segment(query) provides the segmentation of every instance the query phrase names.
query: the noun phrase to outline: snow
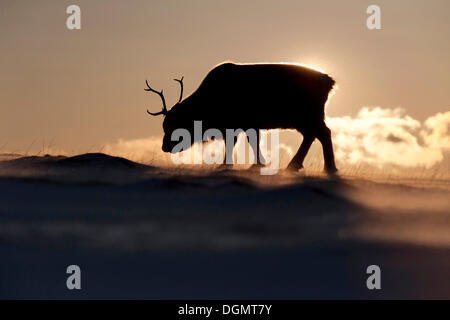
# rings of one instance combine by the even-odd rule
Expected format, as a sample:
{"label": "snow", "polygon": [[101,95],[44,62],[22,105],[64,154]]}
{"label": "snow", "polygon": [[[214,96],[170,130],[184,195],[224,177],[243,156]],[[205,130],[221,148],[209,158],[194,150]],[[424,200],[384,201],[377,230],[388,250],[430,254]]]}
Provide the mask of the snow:
{"label": "snow", "polygon": [[[329,177],[319,174],[293,174],[281,172],[275,176],[259,176],[258,171],[193,168],[163,168],[136,163],[123,158],[98,153],[75,156],[7,157],[0,164],[0,298],[180,298],[417,298],[450,298],[450,222],[449,181],[399,180],[378,180],[344,176]],[[67,291],[65,268],[71,264],[80,265],[82,272],[82,291]],[[371,291],[366,288],[366,268],[371,264],[380,265],[383,277],[381,291]]]}

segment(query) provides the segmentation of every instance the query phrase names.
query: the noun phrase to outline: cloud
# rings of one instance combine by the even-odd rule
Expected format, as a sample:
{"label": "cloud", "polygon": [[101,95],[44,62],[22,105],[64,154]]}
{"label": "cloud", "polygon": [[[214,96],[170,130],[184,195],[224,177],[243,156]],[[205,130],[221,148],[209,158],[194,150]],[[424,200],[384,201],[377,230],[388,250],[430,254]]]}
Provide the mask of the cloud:
{"label": "cloud", "polygon": [[434,116],[430,117],[425,121],[423,134],[425,139],[426,143],[431,146],[440,149],[450,149],[450,111],[443,113],[438,113]]}
{"label": "cloud", "polygon": [[[116,156],[124,157],[134,161],[156,165],[170,166],[174,165],[170,153],[164,153],[161,148],[162,142],[162,137],[154,136],[147,138],[127,139],[120,139],[114,143],[107,144],[103,147],[102,152]],[[193,163],[195,158],[201,159],[203,152],[223,154],[224,148],[224,141],[211,141],[206,143],[200,149],[198,143],[188,150],[180,154],[178,158],[185,159],[186,156]],[[243,134],[240,134],[234,150],[234,158],[236,162],[238,152],[246,152],[251,149],[247,146],[246,149],[247,140]],[[280,158],[285,159],[285,163],[292,157],[294,153],[291,146],[284,143],[279,143]],[[270,146],[266,147],[268,141],[270,141],[270,136],[263,132],[261,142],[263,154],[266,160],[270,160]],[[254,156],[251,150],[246,158],[249,164],[253,161]]]}
{"label": "cloud", "polygon": [[126,139],[120,139],[115,143],[106,144],[102,151],[107,154],[124,157],[134,161],[145,163],[151,163],[155,165],[160,165],[167,164],[170,160],[170,155],[161,151],[161,147],[162,141],[162,137],[150,137],[148,138],[141,138],[125,140]]}
{"label": "cloud", "polygon": [[429,168],[443,160],[445,150],[450,147],[450,112],[439,113],[429,118],[423,123],[406,114],[403,108],[385,109],[378,107],[363,107],[356,117],[327,117],[327,123],[333,133],[333,141],[335,146],[336,158],[343,164],[367,163],[380,168],[386,165],[395,165],[403,167],[415,167],[420,166]]}

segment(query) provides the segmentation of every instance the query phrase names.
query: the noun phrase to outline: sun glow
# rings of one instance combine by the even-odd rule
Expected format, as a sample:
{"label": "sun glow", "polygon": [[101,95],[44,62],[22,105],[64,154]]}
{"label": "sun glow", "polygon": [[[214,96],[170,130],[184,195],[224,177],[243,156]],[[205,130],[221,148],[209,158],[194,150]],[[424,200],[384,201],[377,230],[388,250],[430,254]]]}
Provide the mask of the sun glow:
{"label": "sun glow", "polygon": [[328,73],[324,70],[318,67],[311,65],[304,64],[300,63],[288,63],[286,64],[291,64],[296,65],[310,69],[317,71],[324,74],[326,74]]}
{"label": "sun glow", "polygon": [[314,65],[310,64],[306,64],[295,62],[266,62],[246,63],[238,63],[230,61],[225,61],[215,66],[216,67],[222,64],[227,63],[233,63],[239,65],[244,65],[251,64],[255,65],[266,64],[273,64],[290,65],[294,65],[310,69],[326,74],[327,72],[324,70]]}

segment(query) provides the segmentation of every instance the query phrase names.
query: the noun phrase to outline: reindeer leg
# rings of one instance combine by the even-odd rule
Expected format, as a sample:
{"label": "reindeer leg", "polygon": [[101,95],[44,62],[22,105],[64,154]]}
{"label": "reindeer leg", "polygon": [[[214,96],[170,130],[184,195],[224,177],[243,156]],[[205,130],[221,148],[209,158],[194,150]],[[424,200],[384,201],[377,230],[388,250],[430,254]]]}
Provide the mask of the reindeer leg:
{"label": "reindeer leg", "polygon": [[324,124],[323,123],[323,127],[318,131],[317,137],[321,143],[322,144],[325,166],[325,170],[326,172],[331,174],[336,172],[337,170],[335,163],[334,155],[331,137],[331,132],[329,128]]}
{"label": "reindeer leg", "polygon": [[303,162],[315,138],[315,137],[309,134],[304,134],[304,137],[302,143],[297,152],[289,164],[287,168],[287,170],[294,171],[296,171],[302,168],[303,168]]}
{"label": "reindeer leg", "polygon": [[[234,139],[233,146],[234,147],[229,150],[231,152],[227,152],[226,139],[224,138],[225,143],[225,147],[224,158],[223,163],[219,167],[228,168],[233,166],[233,151],[235,146],[237,142],[237,138],[235,135]],[[224,132],[223,137],[225,137],[225,133]]]}
{"label": "reindeer leg", "polygon": [[248,136],[247,139],[253,151],[255,159],[255,163],[253,164],[252,164],[251,168],[259,167],[264,166],[266,165],[266,161],[263,155],[262,154],[260,146],[260,132],[258,128],[257,133],[256,146],[253,146],[250,142],[250,140]]}

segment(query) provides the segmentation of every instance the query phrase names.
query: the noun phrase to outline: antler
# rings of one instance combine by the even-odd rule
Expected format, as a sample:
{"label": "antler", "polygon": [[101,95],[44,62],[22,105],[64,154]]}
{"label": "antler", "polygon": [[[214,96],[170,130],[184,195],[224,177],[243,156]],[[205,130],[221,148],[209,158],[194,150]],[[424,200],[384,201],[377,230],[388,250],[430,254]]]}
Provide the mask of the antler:
{"label": "antler", "polygon": [[181,79],[173,79],[176,81],[180,83],[181,88],[180,97],[178,103],[180,103],[182,99],[183,95],[183,82],[184,76],[182,76]]}
{"label": "antler", "polygon": [[159,95],[161,99],[163,104],[163,108],[162,111],[154,113],[151,112],[147,110],[147,113],[151,115],[156,116],[161,114],[166,115],[168,111],[167,110],[165,100],[163,93],[163,89],[159,92],[151,88],[147,80],[146,81],[147,88],[143,90],[150,92],[153,92]]}

